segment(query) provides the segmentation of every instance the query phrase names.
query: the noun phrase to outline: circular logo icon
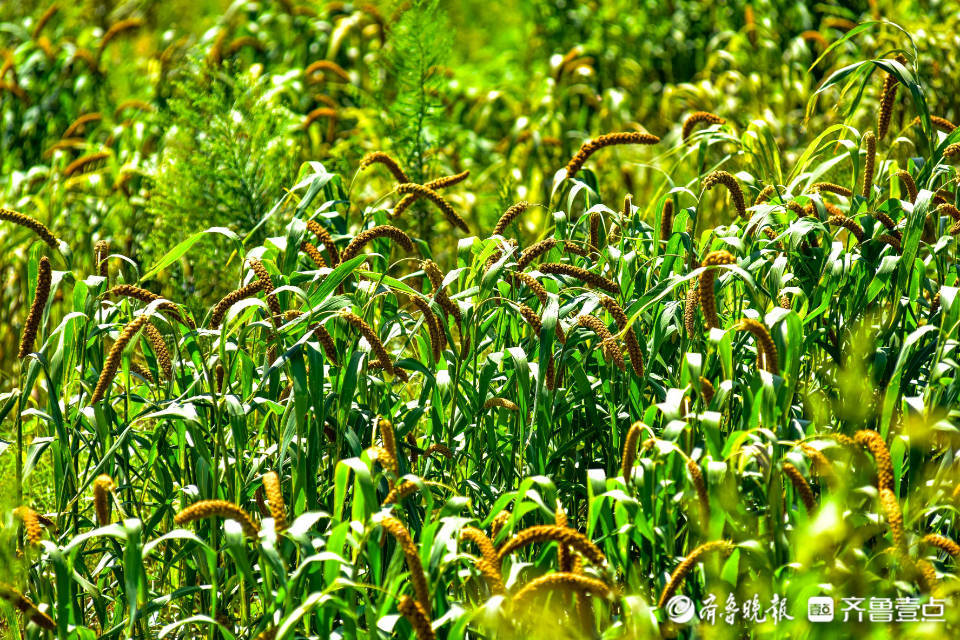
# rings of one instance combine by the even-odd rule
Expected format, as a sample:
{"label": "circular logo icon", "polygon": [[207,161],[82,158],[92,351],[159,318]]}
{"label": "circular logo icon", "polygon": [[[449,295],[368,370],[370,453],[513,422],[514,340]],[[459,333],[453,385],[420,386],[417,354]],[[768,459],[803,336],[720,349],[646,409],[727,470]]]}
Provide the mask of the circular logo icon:
{"label": "circular logo icon", "polygon": [[672,622],[679,623],[686,623],[692,620],[695,614],[695,609],[693,601],[689,597],[682,595],[677,595],[670,598],[667,603],[665,608],[667,616]]}

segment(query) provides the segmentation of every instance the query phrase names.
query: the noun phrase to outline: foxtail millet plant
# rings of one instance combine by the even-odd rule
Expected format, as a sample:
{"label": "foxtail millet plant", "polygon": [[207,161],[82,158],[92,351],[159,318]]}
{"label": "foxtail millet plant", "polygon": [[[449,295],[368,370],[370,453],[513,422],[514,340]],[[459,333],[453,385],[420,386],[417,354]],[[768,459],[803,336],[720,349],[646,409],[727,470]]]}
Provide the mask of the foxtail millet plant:
{"label": "foxtail millet plant", "polygon": [[278,297],[273,293],[274,289],[272,278],[269,272],[260,260],[255,258],[252,258],[248,260],[252,270],[262,285],[261,289],[264,293],[275,324],[283,313]]}
{"label": "foxtail millet plant", "polygon": [[52,249],[59,252],[60,243],[45,225],[34,219],[19,212],[4,208],[0,208],[0,220],[5,220],[26,228],[32,231]]}
{"label": "foxtail millet plant", "polygon": [[704,191],[709,191],[716,185],[721,184],[725,186],[729,192],[736,211],[738,216],[742,217],[746,216],[746,208],[744,195],[741,186],[735,177],[726,171],[716,170],[707,176],[702,183],[702,187]]}
{"label": "foxtail millet plant", "polygon": [[416,598],[426,614],[429,615],[431,611],[430,593],[426,576],[423,569],[418,550],[407,529],[398,519],[389,516],[381,519],[378,523],[396,540],[397,544],[404,554]]}
{"label": "foxtail millet plant", "polygon": [[116,375],[125,348],[149,320],[149,316],[141,315],[128,322],[124,327],[109,352],[102,369],[96,386],[90,400],[90,404],[95,404],[104,398]]}
{"label": "foxtail millet plant", "polygon": [[548,292],[540,282],[528,274],[523,272],[514,271],[506,275],[504,278],[518,288],[518,282],[531,290],[537,298],[541,305],[546,305],[548,298]]}
{"label": "foxtail millet plant", "polygon": [[625,370],[625,365],[619,346],[613,338],[606,326],[600,319],[592,315],[586,314],[578,317],[578,324],[583,327],[590,329],[600,340],[604,358],[608,362],[614,364],[619,370]]}
{"label": "foxtail millet plant", "polygon": [[110,243],[106,240],[98,240],[94,247],[94,266],[96,269],[99,276],[104,277],[108,277],[108,266],[107,259],[110,252]]}
{"label": "foxtail millet plant", "polygon": [[438,265],[433,260],[422,260],[420,265],[430,281],[434,291],[434,298],[437,303],[446,314],[453,317],[458,324],[462,321],[462,314],[459,307],[449,298],[444,289],[443,283],[444,277]]}
{"label": "foxtail millet plant", "polygon": [[465,220],[457,213],[449,202],[434,190],[424,185],[406,182],[398,185],[397,192],[404,195],[408,194],[418,198],[423,198],[428,200],[434,204],[444,215],[450,224],[459,228],[465,232],[469,232],[469,228]]}
{"label": "foxtail millet plant", "polygon": [[[708,329],[719,327],[719,320],[716,310],[714,289],[715,269],[707,268],[699,277],[698,291],[697,298],[703,312],[705,323]],[[733,255],[725,250],[717,250],[709,253],[702,262],[701,267],[712,267],[735,264],[736,260]]]}
{"label": "foxtail millet plant", "polygon": [[[931,114],[929,117],[934,128],[947,134],[951,133],[956,129],[956,125],[945,118]],[[911,126],[921,126],[922,120],[920,116],[916,116],[911,123]]]}
{"label": "foxtail millet plant", "polygon": [[843,214],[834,214],[828,218],[828,223],[832,225],[841,227],[847,230],[851,235],[855,237],[858,243],[862,243],[865,238],[865,234],[863,228],[855,221]]}
{"label": "foxtail millet plant", "polygon": [[768,201],[777,191],[775,185],[766,185],[758,194],[754,201],[754,206],[762,204]]}
{"label": "foxtail millet plant", "polygon": [[916,201],[918,194],[918,188],[911,174],[904,170],[899,170],[894,176],[902,182],[907,192],[909,202],[913,203]]}
{"label": "foxtail millet plant", "polygon": [[582,534],[573,529],[551,525],[534,525],[518,532],[498,549],[498,557],[501,562],[508,556],[520,549],[531,544],[551,541],[566,545],[582,555],[593,564],[600,567],[606,566],[607,561],[600,548]]}
{"label": "foxtail millet plant", "polygon": [[57,626],[53,619],[46,613],[42,611],[29,599],[22,594],[12,586],[5,583],[0,582],[0,599],[4,600],[16,609],[22,612],[26,619],[39,627],[48,631],[57,632]]}
{"label": "foxtail millet plant", "polygon": [[673,210],[674,206],[672,198],[668,197],[664,204],[661,215],[660,230],[660,239],[665,242],[669,240],[672,234],[673,222]]}
{"label": "foxtail millet plant", "polygon": [[862,141],[866,148],[866,157],[864,167],[862,187],[862,193],[863,197],[869,199],[872,191],[876,154],[876,136],[872,131],[868,131],[863,136]]}
{"label": "foxtail millet plant", "polygon": [[869,429],[857,431],[854,436],[854,442],[870,451],[874,458],[877,470],[877,486],[879,490],[894,490],[894,474],[891,456],[884,440],[880,434],[875,431]]}
{"label": "foxtail millet plant", "polygon": [[583,575],[567,572],[557,572],[546,574],[530,581],[514,594],[512,600],[512,605],[517,611],[529,606],[529,601],[540,593],[545,591],[552,592],[563,589],[586,596],[595,595],[605,598],[611,597],[612,592],[611,588],[600,580]]}
{"label": "foxtail millet plant", "polygon": [[322,255],[316,246],[306,241],[302,241],[300,247],[300,248],[313,262],[318,268],[325,268],[327,265]]}
{"label": "foxtail millet plant", "polygon": [[684,326],[687,332],[688,336],[692,336],[696,328],[696,311],[699,304],[699,283],[698,279],[693,279],[688,288],[685,300],[684,313]]}
{"label": "foxtail millet plant", "polygon": [[945,536],[937,534],[926,534],[921,541],[922,543],[936,547],[947,553],[954,558],[960,558],[960,544]]}
{"label": "foxtail millet plant", "polygon": [[418,640],[435,640],[436,635],[432,628],[428,613],[422,603],[408,596],[403,596],[398,604],[398,611],[406,618],[413,628],[416,636]]}
{"label": "foxtail millet plant", "polygon": [[524,201],[520,201],[508,208],[500,217],[490,235],[502,235],[509,225],[521,215],[530,206],[528,202]]}
{"label": "foxtail millet plant", "polygon": [[701,123],[714,124],[725,124],[724,119],[712,113],[704,111],[696,111],[687,116],[683,123],[681,133],[681,138],[684,142],[688,139],[696,126]]}
{"label": "foxtail millet plant", "polygon": [[22,360],[32,351],[47,302],[50,294],[52,273],[49,259],[44,255],[39,261],[35,295],[26,319],[19,346],[18,359]]}
{"label": "foxtail millet plant", "polygon": [[638,442],[646,426],[642,423],[638,421],[632,424],[625,437],[622,454],[621,472],[625,483],[629,484],[632,476],[632,469],[638,453]]}
{"label": "foxtail millet plant", "polygon": [[892,490],[884,487],[880,489],[879,493],[880,503],[892,535],[896,549],[902,556],[906,556],[907,552],[907,544],[903,517],[899,501]]}
{"label": "foxtail millet plant", "polygon": [[885,213],[881,211],[876,211],[871,214],[885,226],[889,230],[891,235],[899,240],[902,240],[902,233],[898,230],[895,222]]}
{"label": "foxtail millet plant", "polygon": [[692,459],[687,459],[686,466],[692,484],[697,495],[700,511],[700,515],[701,521],[700,526],[704,529],[708,526],[710,518],[710,506],[709,495],[705,479],[699,464]]}
{"label": "foxtail millet plant", "polygon": [[209,324],[211,329],[218,329],[224,317],[229,309],[235,304],[240,301],[253,296],[258,292],[262,290],[264,283],[258,279],[231,292],[218,301],[212,310]]}
{"label": "foxtail millet plant", "polygon": [[538,266],[538,270],[542,273],[552,275],[561,275],[577,279],[592,287],[603,290],[615,295],[619,295],[622,291],[620,285],[614,281],[593,273],[582,268],[563,263],[543,263]]}
{"label": "foxtail millet plant", "polygon": [[377,427],[380,434],[380,438],[383,446],[390,456],[394,463],[392,470],[395,475],[399,476],[399,468],[396,463],[398,459],[398,453],[394,428],[392,422],[386,419],[380,419],[377,423]]}
{"label": "foxtail millet plant", "polygon": [[446,334],[440,320],[431,308],[428,302],[419,296],[414,294],[409,296],[414,305],[421,313],[427,326],[430,335],[433,358],[435,362],[439,362],[442,356],[442,352],[446,345]]}
{"label": "foxtail millet plant", "polygon": [[29,506],[21,505],[14,510],[14,514],[22,523],[28,542],[34,545],[38,545],[42,539],[42,528],[39,514]]}
{"label": "foxtail millet plant", "polygon": [[815,512],[817,505],[812,489],[806,479],[798,469],[793,465],[789,463],[783,463],[782,468],[783,472],[790,480],[809,514],[813,514]]}
{"label": "foxtail millet plant", "polygon": [[368,154],[362,158],[359,164],[359,169],[363,171],[373,164],[377,163],[381,164],[388,169],[398,183],[407,183],[411,182],[396,160],[383,151],[376,151]]}
{"label": "foxtail millet plant", "polygon": [[359,254],[361,249],[367,244],[377,238],[389,238],[398,244],[407,252],[413,252],[415,248],[412,241],[408,235],[397,227],[386,225],[380,225],[361,232],[354,237],[354,238],[343,251],[340,256],[340,261],[344,262],[348,261]]}
{"label": "foxtail millet plant", "polygon": [[484,403],[483,408],[488,409],[496,407],[506,409],[512,411],[519,411],[519,406],[513,402],[503,397],[493,397],[488,399]]}
{"label": "foxtail millet plant", "polygon": [[[892,113],[897,92],[899,85],[899,81],[893,74],[886,73],[881,91],[880,107],[878,115],[878,137],[882,139],[886,136],[892,117]],[[897,54],[894,59],[904,67],[908,64],[906,57],[901,54]]]}
{"label": "foxtail millet plant", "polygon": [[173,377],[173,370],[171,357],[161,333],[151,322],[147,322],[144,326],[144,331],[151,345],[159,367],[164,377],[169,380]]}
{"label": "foxtail millet plant", "polygon": [[591,155],[600,149],[611,146],[629,144],[654,145],[660,142],[660,138],[649,133],[637,132],[618,132],[605,134],[582,144],[577,153],[571,158],[566,167],[566,176],[571,179],[576,175]]}
{"label": "foxtail millet plant", "polygon": [[522,270],[526,268],[534,260],[548,252],[558,244],[557,240],[553,238],[548,238],[543,240],[539,241],[523,250],[520,255],[517,261],[517,267]]}
{"label": "foxtail millet plant", "polygon": [[750,318],[742,318],[736,326],[736,330],[750,332],[755,338],[758,345],[758,356],[757,360],[758,364],[771,373],[775,374],[779,373],[778,356],[776,346],[766,326],[754,319]]}
{"label": "foxtail millet plant", "polygon": [[[499,536],[500,532],[506,527],[512,517],[512,513],[508,510],[504,509],[496,514],[490,523],[491,535],[491,540],[496,540]],[[960,492],[960,485],[958,485],[958,492]],[[499,554],[498,556],[498,567],[499,565]]]}
{"label": "foxtail millet plant", "polygon": [[308,220],[306,223],[307,230],[314,234],[327,251],[330,258],[332,267],[336,266],[342,261],[335,243],[330,233],[319,223],[314,220]]}
{"label": "foxtail millet plant", "polygon": [[834,183],[824,182],[819,182],[812,185],[810,189],[815,193],[822,193],[827,192],[842,196],[843,197],[852,197],[854,193],[850,189]]}
{"label": "foxtail millet plant", "polygon": [[682,585],[690,571],[696,566],[706,554],[716,551],[726,555],[734,551],[734,544],[727,540],[717,540],[704,543],[694,549],[677,567],[671,575],[659,598],[657,606],[662,609]]}
{"label": "foxtail millet plant", "polygon": [[644,374],[644,362],[641,348],[633,326],[628,326],[629,321],[624,311],[617,301],[610,297],[602,294],[598,296],[601,304],[614,319],[617,325],[619,331],[624,332],[624,341],[630,358],[631,366],[636,376],[642,378]]}
{"label": "foxtail millet plant", "polygon": [[197,520],[216,517],[233,520],[241,525],[244,535],[250,538],[256,538],[259,532],[259,527],[245,510],[234,503],[224,500],[201,500],[183,509],[175,515],[174,522],[181,526]]}
{"label": "foxtail millet plant", "polygon": [[271,516],[274,520],[274,526],[276,531],[280,532],[287,528],[287,513],[280,482],[279,475],[274,471],[268,471],[262,478],[262,482],[267,498],[267,502]]}
{"label": "foxtail millet plant", "polygon": [[110,497],[116,486],[110,475],[102,474],[93,481],[93,498],[96,517],[98,525],[102,527],[110,523]]}

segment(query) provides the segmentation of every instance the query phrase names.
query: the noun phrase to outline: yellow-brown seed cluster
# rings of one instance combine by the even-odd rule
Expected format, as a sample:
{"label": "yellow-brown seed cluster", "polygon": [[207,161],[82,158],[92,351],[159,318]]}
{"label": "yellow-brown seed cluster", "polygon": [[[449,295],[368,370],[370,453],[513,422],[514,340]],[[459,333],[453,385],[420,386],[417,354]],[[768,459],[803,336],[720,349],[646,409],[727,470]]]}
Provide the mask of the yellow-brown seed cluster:
{"label": "yellow-brown seed cluster", "polygon": [[436,636],[432,628],[428,613],[422,604],[416,600],[407,596],[403,596],[398,605],[398,610],[409,622],[414,630],[417,640],[435,640]]}
{"label": "yellow-brown seed cluster", "polygon": [[11,606],[24,613],[25,617],[41,628],[46,630],[55,632],[57,628],[56,624],[50,616],[39,610],[35,604],[12,586],[5,583],[0,582],[0,598],[8,602]]}
{"label": "yellow-brown seed cluster", "polygon": [[673,218],[674,202],[672,198],[668,198],[664,203],[664,204],[661,216],[660,231],[660,239],[665,242],[669,240],[671,236],[673,227]]}
{"label": "yellow-brown seed cluster", "polygon": [[262,481],[266,496],[271,516],[274,520],[274,525],[277,532],[287,529],[287,518],[286,507],[283,496],[279,476],[275,471],[270,471],[263,475]]}
{"label": "yellow-brown seed cluster", "polygon": [[778,358],[776,346],[767,328],[760,322],[754,319],[748,318],[742,318],[737,326],[737,331],[746,331],[752,334],[756,339],[758,346],[758,365],[772,373],[779,373]]}
{"label": "yellow-brown seed cluster", "polygon": [[568,590],[583,596],[596,595],[606,598],[610,596],[612,592],[609,586],[598,579],[570,572],[557,572],[544,575],[529,582],[513,596],[512,603],[514,608],[519,610],[528,605],[535,596],[543,592],[552,592],[558,590]]}
{"label": "yellow-brown seed cluster", "polygon": [[259,532],[259,526],[255,523],[247,512],[237,505],[231,502],[223,500],[202,500],[178,512],[173,519],[177,525],[183,525],[197,520],[217,517],[235,520],[240,524],[244,533],[248,537],[255,538]]}
{"label": "yellow-brown seed cluster", "polygon": [[307,230],[314,234],[326,249],[331,260],[331,266],[335,266],[342,261],[335,243],[329,232],[315,220],[310,220],[306,222]]}
{"label": "yellow-brown seed cluster", "polygon": [[813,513],[816,509],[816,501],[812,490],[806,479],[798,469],[793,465],[785,462],[782,466],[783,471],[787,476],[791,482],[804,505],[808,513]]}
{"label": "yellow-brown seed cluster", "polygon": [[688,459],[686,463],[686,467],[698,498],[701,514],[701,526],[704,527],[708,524],[710,516],[710,509],[709,496],[705,480],[699,464],[692,459]]}
{"label": "yellow-brown seed cluster", "polygon": [[368,154],[361,160],[359,166],[362,171],[375,163],[383,164],[393,176],[398,183],[409,183],[410,181],[405,173],[401,168],[398,162],[386,153],[382,151],[377,151]]}
{"label": "yellow-brown seed cluster", "polygon": [[850,189],[834,183],[824,182],[820,182],[812,185],[811,190],[816,193],[830,192],[844,197],[852,197],[853,193]]}
{"label": "yellow-brown seed cluster", "polygon": [[894,491],[894,475],[891,457],[885,442],[880,434],[872,430],[862,430],[857,432],[854,437],[855,443],[868,449],[874,458],[877,469],[877,486],[879,490],[885,490]]}
{"label": "yellow-brown seed cluster", "polygon": [[39,259],[37,281],[34,299],[29,310],[19,346],[18,359],[23,359],[32,351],[50,292],[52,277],[51,266],[48,257],[44,256]]}
{"label": "yellow-brown seed cluster", "polygon": [[706,554],[717,551],[726,555],[732,552],[734,548],[733,543],[727,540],[718,540],[704,543],[693,550],[675,569],[661,594],[658,603],[658,608],[663,608],[680,587],[689,573]]}
{"label": "yellow-brown seed cluster", "polygon": [[406,252],[414,252],[414,246],[412,241],[406,233],[396,227],[388,225],[380,225],[360,233],[349,243],[340,256],[341,262],[345,262],[359,255],[360,251],[365,245],[378,238],[389,238],[399,244]]}
{"label": "yellow-brown seed cluster", "polygon": [[578,279],[592,287],[604,290],[612,294],[618,295],[622,292],[619,284],[613,281],[579,267],[563,263],[545,263],[538,266],[538,270],[544,274],[561,275]]}
{"label": "yellow-brown seed cluster", "polygon": [[681,138],[685,141],[688,139],[696,126],[701,123],[716,124],[725,124],[724,119],[712,113],[703,111],[696,111],[687,116],[682,125]]}
{"label": "yellow-brown seed cluster", "polygon": [[593,331],[601,341],[601,346],[605,360],[613,364],[620,370],[625,370],[625,364],[619,347],[614,340],[606,326],[600,319],[595,316],[587,314],[583,315],[578,318],[578,324]]}
{"label": "yellow-brown seed cluster", "polygon": [[390,517],[384,517],[379,524],[393,537],[404,554],[416,597],[426,616],[430,615],[431,607],[428,583],[422,565],[417,548],[405,526],[397,519]]}
{"label": "yellow-brown seed cluster", "polygon": [[643,377],[644,373],[644,362],[640,345],[633,326],[628,327],[629,321],[621,306],[613,298],[604,295],[600,295],[599,300],[601,304],[614,319],[617,325],[619,331],[624,332],[624,340],[634,373],[639,377]]}
{"label": "yellow-brown seed cluster", "polygon": [[519,269],[524,269],[536,259],[548,252],[557,245],[557,240],[553,238],[548,238],[531,245],[522,251],[517,261],[517,265]]}
{"label": "yellow-brown seed cluster", "polygon": [[486,400],[483,406],[485,410],[496,407],[507,409],[511,411],[519,411],[519,406],[513,402],[505,398],[499,397],[493,397]]}
{"label": "yellow-brown seed cluster", "polygon": [[[714,289],[715,270],[709,268],[700,275],[697,298],[702,308],[707,328],[719,327],[719,319],[716,311]],[[701,266],[708,267],[735,264],[736,260],[733,255],[724,250],[718,250],[708,253]],[[688,296],[688,308],[690,300]]]}
{"label": "yellow-brown seed cluster", "polygon": [[660,142],[660,138],[651,134],[639,132],[620,132],[602,135],[583,144],[568,164],[566,168],[566,174],[568,178],[574,177],[593,153],[602,148],[617,145],[632,144],[653,145]]}
{"label": "yellow-brown seed cluster", "polygon": [[233,305],[240,301],[250,297],[262,290],[264,283],[258,279],[231,292],[218,301],[211,312],[210,326],[213,330],[218,328],[227,312]]}
{"label": "yellow-brown seed cluster", "polygon": [[522,530],[504,543],[498,551],[498,557],[500,561],[519,549],[531,544],[542,542],[553,541],[570,547],[582,555],[596,566],[606,566],[606,559],[601,550],[591,541],[582,534],[570,528],[553,525],[536,525]]}
{"label": "yellow-brown seed cluster", "polygon": [[0,208],[0,220],[5,220],[26,228],[31,230],[53,250],[59,251],[59,242],[46,226],[33,218],[18,212],[4,208]]}
{"label": "yellow-brown seed cluster", "polygon": [[34,545],[39,544],[42,538],[42,529],[39,514],[34,510],[28,506],[23,505],[14,509],[14,515],[20,519],[23,525],[28,541]]}
{"label": "yellow-brown seed cluster", "polygon": [[431,283],[434,290],[434,298],[438,304],[448,316],[452,316],[458,324],[462,321],[462,314],[459,308],[449,297],[444,290],[443,285],[444,278],[442,273],[437,264],[431,260],[424,260],[420,264]]}
{"label": "yellow-brown seed cluster", "polygon": [[101,474],[93,481],[93,494],[94,508],[99,526],[104,526],[110,523],[110,494],[115,490],[116,486],[111,477],[105,474]]}
{"label": "yellow-brown seed cluster", "polygon": [[836,214],[828,217],[828,223],[832,225],[842,227],[855,237],[858,243],[862,243],[866,237],[862,227],[857,222],[842,214]]}
{"label": "yellow-brown seed cluster", "polygon": [[111,348],[100,374],[98,381],[90,401],[92,405],[103,399],[118,370],[124,349],[148,321],[149,317],[144,315],[135,318],[125,325],[118,338]]}
{"label": "yellow-brown seed cluster", "polygon": [[716,185],[721,184],[725,186],[729,192],[738,216],[746,216],[746,210],[745,199],[742,189],[734,176],[726,171],[718,170],[708,175],[703,181],[702,185],[704,190],[710,190]]}
{"label": "yellow-brown seed cluster", "polygon": [[876,150],[876,136],[871,130],[863,135],[863,141],[866,147],[866,156],[864,168],[862,191],[863,197],[869,199],[872,189],[875,166]]}
{"label": "yellow-brown seed cluster", "polygon": [[[890,125],[894,103],[899,85],[899,82],[896,77],[888,73],[885,76],[881,93],[881,104],[878,116],[878,137],[882,139],[885,137]],[[906,66],[908,62],[906,58],[902,54],[898,54],[895,58],[901,65]]]}
{"label": "yellow-brown seed cluster", "polygon": [[525,211],[529,207],[529,203],[525,201],[520,201],[507,209],[499,219],[490,235],[502,235],[509,225]]}
{"label": "yellow-brown seed cluster", "polygon": [[374,353],[377,357],[376,361],[385,371],[394,376],[395,371],[392,359],[385,347],[372,327],[361,318],[348,310],[344,309],[339,316],[356,329],[361,334],[371,347]]}
{"label": "yellow-brown seed cluster", "polygon": [[465,220],[457,213],[449,202],[434,190],[427,186],[414,183],[406,182],[397,187],[398,193],[414,196],[414,199],[423,198],[428,200],[434,204],[444,215],[450,224],[459,228],[465,232],[469,232],[469,228]]}

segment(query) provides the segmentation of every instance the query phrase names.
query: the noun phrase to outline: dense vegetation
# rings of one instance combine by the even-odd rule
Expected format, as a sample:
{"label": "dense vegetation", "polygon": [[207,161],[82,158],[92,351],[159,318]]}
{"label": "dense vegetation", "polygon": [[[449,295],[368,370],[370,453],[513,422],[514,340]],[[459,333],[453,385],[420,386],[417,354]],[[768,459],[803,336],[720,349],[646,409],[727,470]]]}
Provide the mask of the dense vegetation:
{"label": "dense vegetation", "polygon": [[[914,10],[881,3],[564,2],[459,3],[134,2],[0,6],[0,309],[0,473],[13,480],[0,488],[0,631],[8,638],[344,638],[950,637],[958,629],[958,432],[960,388],[957,241],[960,235],[957,16],[948,2]],[[807,621],[810,596],[832,596],[839,607],[834,624]],[[703,620],[676,622],[674,595],[689,595]],[[864,615],[843,621],[843,603],[860,598]]]}

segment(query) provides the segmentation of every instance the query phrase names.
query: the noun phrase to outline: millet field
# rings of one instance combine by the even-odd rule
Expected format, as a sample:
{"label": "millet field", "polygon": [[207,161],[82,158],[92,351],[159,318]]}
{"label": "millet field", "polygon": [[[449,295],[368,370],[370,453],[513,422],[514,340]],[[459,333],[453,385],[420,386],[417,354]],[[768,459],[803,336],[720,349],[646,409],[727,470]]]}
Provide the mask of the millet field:
{"label": "millet field", "polygon": [[326,640],[886,638],[946,640],[960,636],[960,132],[960,7],[954,1],[434,0],[323,3],[317,0],[13,0],[0,4],[0,636],[14,640]]}

